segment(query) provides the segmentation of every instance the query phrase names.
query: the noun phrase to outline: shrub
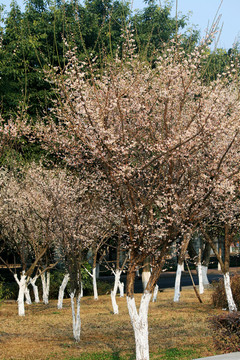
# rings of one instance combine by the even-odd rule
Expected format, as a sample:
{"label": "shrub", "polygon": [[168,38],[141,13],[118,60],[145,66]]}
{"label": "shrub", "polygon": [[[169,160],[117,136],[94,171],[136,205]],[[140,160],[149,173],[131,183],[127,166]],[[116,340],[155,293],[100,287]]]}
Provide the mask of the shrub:
{"label": "shrub", "polygon": [[[212,302],[214,307],[219,308],[227,308],[228,306],[224,287],[224,283],[223,279],[218,280],[220,281],[213,282],[212,286],[214,290],[212,296]],[[237,274],[231,277],[231,287],[234,300],[238,309],[240,309],[240,275]]]}
{"label": "shrub", "polygon": [[[56,269],[55,269],[51,272],[50,279],[50,287],[49,298],[52,299],[57,299],[58,297],[59,288],[63,280],[65,273],[64,271]],[[39,277],[39,287],[40,293],[42,296],[42,289],[41,280]],[[66,295],[67,291],[66,293],[65,291],[65,297]]]}
{"label": "shrub", "polygon": [[106,281],[99,281],[98,279],[97,283],[98,289],[98,293],[99,295],[103,295],[110,294],[113,287],[113,284]]}
{"label": "shrub", "polygon": [[4,297],[4,295],[3,284],[4,283],[0,282],[0,302]]}
{"label": "shrub", "polygon": [[0,301],[5,299],[5,300],[9,299],[13,299],[16,300],[18,295],[18,288],[17,284],[13,283],[10,283],[0,282]]}
{"label": "shrub", "polygon": [[[65,273],[63,270],[57,269],[53,269],[55,270],[51,272],[50,289],[50,299],[57,299],[58,297],[59,288],[61,284],[64,277]],[[87,272],[83,267],[81,271],[84,293],[85,295],[92,294],[92,282],[91,278]],[[68,283],[67,286],[65,293],[65,297],[69,297],[70,289],[70,283]],[[91,271],[91,266],[87,263],[83,265],[87,268],[87,269]]]}
{"label": "shrub", "polygon": [[216,316],[209,318],[210,325],[211,330],[212,328],[212,334],[214,342],[216,348],[225,352],[231,352],[240,351],[240,312],[236,312],[234,313],[230,313]]}

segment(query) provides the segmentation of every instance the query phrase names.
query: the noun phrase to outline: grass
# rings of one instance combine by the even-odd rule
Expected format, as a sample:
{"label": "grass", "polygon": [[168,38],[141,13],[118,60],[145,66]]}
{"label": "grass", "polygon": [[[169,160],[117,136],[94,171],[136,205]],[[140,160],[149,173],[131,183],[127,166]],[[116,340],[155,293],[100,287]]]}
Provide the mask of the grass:
{"label": "grass", "polygon": [[[120,315],[112,315],[110,296],[105,295],[100,297],[98,301],[94,301],[92,297],[84,297],[81,301],[81,317],[82,323],[81,340],[79,344],[75,343],[72,339],[71,315],[70,300],[64,300],[64,306],[62,310],[57,310],[57,300],[52,300],[49,305],[37,304],[26,306],[26,317],[17,317],[17,305],[15,301],[4,301],[0,309],[0,360],[7,360],[12,359],[19,360],[102,360],[135,360],[134,352],[135,348],[133,333],[126,305],[126,299],[122,298],[117,299],[120,311]],[[180,304],[173,303],[173,290],[168,289],[159,294],[157,303],[150,303],[149,316],[149,336],[151,360],[187,360],[215,354],[214,346],[207,322],[207,317],[223,312],[212,308],[210,301],[211,290],[208,290],[203,296],[203,304],[199,303],[192,290],[183,288]],[[140,302],[140,294],[136,294],[136,302]]]}

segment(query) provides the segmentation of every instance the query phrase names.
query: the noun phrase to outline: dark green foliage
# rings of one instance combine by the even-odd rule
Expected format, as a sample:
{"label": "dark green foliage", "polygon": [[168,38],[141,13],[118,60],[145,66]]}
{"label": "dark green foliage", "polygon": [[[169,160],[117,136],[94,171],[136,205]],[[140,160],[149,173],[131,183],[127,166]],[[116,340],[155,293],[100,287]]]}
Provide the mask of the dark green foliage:
{"label": "dark green foliage", "polygon": [[0,283],[0,302],[3,298],[4,300],[4,286],[3,288],[4,285],[1,281]]}
{"label": "dark green foliage", "polygon": [[[49,295],[50,299],[57,299],[58,297],[59,288],[63,280],[65,273],[63,270],[55,269],[55,270],[51,272],[50,287],[50,293]],[[81,278],[83,283],[84,295],[92,294],[92,283],[91,278],[87,272],[84,268],[82,268],[81,273]],[[68,283],[68,284],[65,291],[65,298],[68,298],[70,293],[70,283]],[[85,264],[87,269],[89,270],[89,263]],[[39,284],[39,290],[41,289],[41,285],[39,281],[38,286]]]}
{"label": "dark green foliage", "polygon": [[[16,300],[18,296],[18,291],[19,289],[17,284],[12,278],[12,282],[7,282],[3,279],[0,278],[0,299],[7,299]],[[64,277],[65,272],[62,270],[56,269],[51,271],[50,286],[50,290],[49,299],[58,299],[59,288],[61,284]],[[86,270],[82,269],[82,275],[81,273],[83,283],[84,295],[91,296],[93,295],[92,279],[86,271]],[[99,280],[97,281],[98,291],[98,295],[103,295],[110,294],[112,288],[112,284],[108,282]],[[38,278],[36,284],[38,286],[39,294],[40,300],[42,296],[42,287],[41,280],[42,279]],[[69,298],[70,290],[70,285],[69,282],[65,291],[65,298]],[[28,289],[29,288],[32,300],[34,301],[34,296],[32,287],[29,283]],[[91,271],[90,265],[87,265],[88,270]]]}
{"label": "dark green foliage", "polygon": [[98,280],[97,283],[98,289],[98,293],[99,295],[103,295],[110,294],[111,291],[113,286],[111,283],[104,281],[102,281]]}
{"label": "dark green foliage", "polygon": [[0,300],[17,300],[18,294],[18,286],[16,282],[9,282],[1,281],[0,284]]}
{"label": "dark green foliage", "polygon": [[226,353],[231,352],[235,352],[240,351],[240,312],[231,313],[215,316],[209,319],[210,326],[212,330],[213,338],[216,348]]}
{"label": "dark green foliage", "polygon": [[[214,289],[212,296],[212,302],[215,308],[228,308],[228,306],[225,292],[223,278],[218,281],[213,283],[212,285]],[[233,295],[234,300],[238,309],[240,309],[240,275],[237,274],[231,277],[231,287]]]}
{"label": "dark green foliage", "polygon": [[[183,15],[176,24],[176,19],[171,17],[171,8],[167,3],[163,6],[159,6],[155,1],[149,1],[143,11],[138,11],[134,15],[131,11],[131,3],[115,0],[88,0],[82,4],[78,0],[72,1],[26,0],[25,9],[22,13],[16,1],[12,1],[10,11],[5,18],[2,33],[2,46],[0,56],[0,73],[1,77],[0,90],[0,106],[2,115],[6,118],[17,113],[21,113],[26,110],[32,119],[36,119],[47,114],[52,106],[52,100],[54,96],[53,85],[45,81],[45,70],[57,65],[63,70],[66,62],[65,56],[66,52],[65,38],[70,46],[75,46],[80,59],[87,59],[90,55],[98,57],[97,64],[101,66],[103,56],[112,58],[122,41],[121,34],[126,25],[135,30],[135,37],[139,51],[147,54],[150,59],[154,52],[161,49],[162,43],[167,41],[174,36],[177,27],[182,29],[187,23],[187,18]],[[194,39],[186,35],[186,38]]]}
{"label": "dark green foliage", "polygon": [[181,17],[176,23],[176,19],[171,17],[171,6],[166,5],[164,6],[159,6],[159,3],[153,0],[147,2],[147,6],[141,11],[137,12],[133,19],[133,26],[135,30],[136,36],[136,40],[139,50],[146,53],[150,58],[154,52],[159,51],[162,47],[163,43],[168,42],[176,33],[177,29],[183,29],[187,24],[187,19],[185,16]]}
{"label": "dark green foliage", "polygon": [[[64,277],[64,271],[56,270],[55,270],[51,272],[50,279],[50,287],[49,298],[52,299],[57,299],[58,297],[59,288],[61,284]],[[41,279],[39,278],[38,277],[37,284],[39,288],[39,292],[42,296],[41,282]],[[65,297],[69,297],[68,294],[67,290],[65,293]]]}
{"label": "dark green foliage", "polygon": [[229,49],[228,51],[225,49],[220,48],[210,53],[209,54],[206,60],[205,59],[206,63],[204,67],[204,72],[203,77],[207,83],[217,79],[218,75],[218,74],[227,73],[228,69],[231,65],[232,61],[234,63],[238,63],[239,65],[239,54],[237,49]]}

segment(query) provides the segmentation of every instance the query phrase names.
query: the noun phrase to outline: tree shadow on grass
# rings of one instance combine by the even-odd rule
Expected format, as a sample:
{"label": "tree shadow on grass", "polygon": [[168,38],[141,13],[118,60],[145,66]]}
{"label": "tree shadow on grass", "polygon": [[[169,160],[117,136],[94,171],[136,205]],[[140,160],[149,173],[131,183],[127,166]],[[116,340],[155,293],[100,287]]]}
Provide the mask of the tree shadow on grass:
{"label": "tree shadow on grass", "polygon": [[120,351],[115,351],[111,353],[98,353],[86,354],[82,354],[80,358],[78,356],[77,358],[73,357],[69,358],[65,358],[65,360],[134,360],[135,358],[135,354],[127,355],[120,355]]}
{"label": "tree shadow on grass", "polygon": [[135,354],[130,354],[132,355],[128,354],[124,355],[120,355],[120,351],[114,351],[116,352],[112,352],[112,357],[108,359],[111,360],[135,360],[136,356],[135,358]]}

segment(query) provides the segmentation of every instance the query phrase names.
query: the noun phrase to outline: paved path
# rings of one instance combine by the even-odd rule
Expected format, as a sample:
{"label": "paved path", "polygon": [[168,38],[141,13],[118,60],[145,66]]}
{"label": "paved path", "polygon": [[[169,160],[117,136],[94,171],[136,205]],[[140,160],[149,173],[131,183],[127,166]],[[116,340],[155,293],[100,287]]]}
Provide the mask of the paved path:
{"label": "paved path", "polygon": [[199,359],[194,359],[197,360],[240,360],[240,352],[234,352],[234,353],[219,355],[207,357]]}
{"label": "paved path", "polygon": [[[174,272],[162,272],[158,281],[159,289],[174,288],[175,281],[175,277],[176,273]],[[222,276],[221,272],[216,269],[209,269],[208,272],[208,278],[210,282],[215,281],[221,278],[222,278]],[[184,271],[182,274],[181,281],[181,285],[182,287],[187,286],[192,286],[192,282],[188,272]],[[142,281],[140,277],[136,277],[135,281],[134,292],[137,293],[142,293],[143,290],[142,285]],[[100,280],[108,281],[113,283],[114,281],[114,277],[112,276],[100,276]],[[198,278],[196,270],[193,270],[192,273],[194,280],[195,284],[198,285]],[[236,267],[234,268],[230,268],[230,273],[232,274],[236,273],[240,273],[240,267]],[[121,282],[122,280],[126,286],[126,275],[124,274],[122,275],[121,276]],[[240,356],[239,359],[240,360]]]}

